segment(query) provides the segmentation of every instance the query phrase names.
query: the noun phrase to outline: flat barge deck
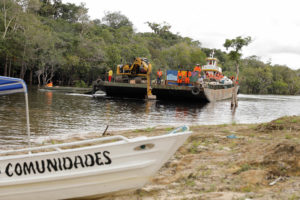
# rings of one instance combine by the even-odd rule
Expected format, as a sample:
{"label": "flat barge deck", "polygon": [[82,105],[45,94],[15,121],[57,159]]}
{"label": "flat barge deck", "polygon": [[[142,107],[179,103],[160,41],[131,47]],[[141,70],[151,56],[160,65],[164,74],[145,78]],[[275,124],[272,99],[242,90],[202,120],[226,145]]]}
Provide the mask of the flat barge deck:
{"label": "flat barge deck", "polygon": [[[158,100],[175,101],[190,101],[207,102],[220,100],[224,99],[228,99],[232,97],[232,93],[234,88],[233,85],[211,85],[207,84],[200,87],[188,86],[166,85],[152,85],[152,94],[155,95]],[[101,90],[105,92],[107,96],[118,97],[135,98],[144,99],[147,94],[147,84],[135,84],[114,82],[102,81],[98,81],[94,86],[94,91]]]}

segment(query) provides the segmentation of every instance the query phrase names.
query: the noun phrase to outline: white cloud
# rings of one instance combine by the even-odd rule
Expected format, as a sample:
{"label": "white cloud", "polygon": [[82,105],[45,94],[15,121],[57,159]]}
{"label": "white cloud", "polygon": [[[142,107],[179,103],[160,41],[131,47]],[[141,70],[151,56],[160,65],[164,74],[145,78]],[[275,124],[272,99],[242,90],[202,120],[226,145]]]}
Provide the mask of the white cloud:
{"label": "white cloud", "polygon": [[300,24],[299,5],[298,0],[225,0],[188,0],[184,1],[168,0],[157,0],[147,1],[127,0],[129,1],[119,0],[102,1],[92,0],[63,0],[64,3],[69,2],[78,4],[83,1],[89,9],[89,14],[93,20],[96,18],[101,19],[104,15],[104,11],[120,11],[132,21],[137,31],[142,32],[151,31],[149,27],[144,23],[147,21],[161,23],[165,21],[172,26],[171,30],[175,33],[179,33],[183,36],[187,36],[200,41],[205,47],[222,49],[226,38],[231,39],[240,36],[250,36],[254,39],[252,43],[243,50],[244,56],[256,55],[266,61],[271,59],[273,64],[285,64],[294,69],[300,68]]}

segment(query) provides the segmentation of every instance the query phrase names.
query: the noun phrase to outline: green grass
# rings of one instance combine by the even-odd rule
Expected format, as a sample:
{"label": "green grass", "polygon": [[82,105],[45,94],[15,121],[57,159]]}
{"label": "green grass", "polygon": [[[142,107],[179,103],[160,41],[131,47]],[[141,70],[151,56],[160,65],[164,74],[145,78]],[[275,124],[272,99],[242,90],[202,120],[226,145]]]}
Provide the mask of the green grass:
{"label": "green grass", "polygon": [[256,134],[253,133],[249,134],[249,137],[253,137],[252,138],[256,136],[254,135]]}
{"label": "green grass", "polygon": [[227,127],[229,125],[227,124],[221,124],[216,126],[220,127]]}
{"label": "green grass", "polygon": [[216,191],[216,185],[215,184],[211,184],[209,188],[206,192],[212,192]]}
{"label": "green grass", "polygon": [[274,122],[277,124],[283,124],[284,122],[285,121],[279,119]]}
{"label": "green grass", "polygon": [[147,127],[149,128],[141,129],[137,129],[132,132],[136,132],[134,133],[142,132],[150,132],[155,130],[155,127]]}
{"label": "green grass", "polygon": [[149,127],[143,130],[146,132],[150,132],[155,130],[155,127]]}
{"label": "green grass", "polygon": [[167,127],[169,128],[165,128],[165,132],[166,130],[168,132],[173,130],[175,128],[171,127]]}
{"label": "green grass", "polygon": [[245,171],[247,171],[251,169],[252,167],[248,164],[246,163],[242,165],[240,170],[237,171],[237,174],[239,174]]}
{"label": "green grass", "polygon": [[297,123],[299,121],[296,119],[292,119],[291,122],[293,123]]}
{"label": "green grass", "polygon": [[245,186],[241,188],[241,192],[247,192],[247,193],[252,191],[252,187],[250,186]]}
{"label": "green grass", "polygon": [[212,174],[212,170],[210,169],[206,169],[208,170],[203,170],[201,173],[201,177],[208,177]]}
{"label": "green grass", "polygon": [[188,179],[188,181],[187,179],[185,184],[190,187],[192,187],[196,185],[195,181],[193,180]]}
{"label": "green grass", "polygon": [[229,130],[222,130],[223,133],[228,134],[230,134],[233,133]]}
{"label": "green grass", "polygon": [[285,135],[285,139],[292,139],[292,136],[290,135]]}
{"label": "green grass", "polygon": [[294,194],[292,195],[287,199],[290,200],[299,200],[300,198],[300,196]]}
{"label": "green grass", "polygon": [[194,154],[198,153],[198,147],[201,143],[200,139],[199,141],[196,140],[192,142],[192,145],[190,149],[189,150],[190,153]]}

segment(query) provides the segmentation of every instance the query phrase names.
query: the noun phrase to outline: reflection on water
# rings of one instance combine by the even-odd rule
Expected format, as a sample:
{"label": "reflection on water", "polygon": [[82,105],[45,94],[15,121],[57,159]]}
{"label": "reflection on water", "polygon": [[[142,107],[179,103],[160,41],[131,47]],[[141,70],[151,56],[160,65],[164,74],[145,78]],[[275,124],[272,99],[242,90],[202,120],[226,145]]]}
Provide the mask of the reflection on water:
{"label": "reflection on water", "polygon": [[[106,125],[109,125],[109,130],[117,130],[139,128],[137,129],[156,126],[176,126],[185,124],[189,125],[204,124],[222,124],[235,122],[238,123],[256,123],[269,121],[284,115],[300,115],[300,96],[294,96],[252,95],[239,95],[239,106],[236,110],[233,116],[229,100],[212,103],[204,104],[138,100],[132,99],[121,99],[109,98],[102,96],[95,98],[89,95],[71,94],[41,90],[32,89],[29,93],[31,131],[34,139],[47,136],[59,136],[73,134],[83,134],[89,132],[103,132]],[[0,96],[0,144],[11,145],[18,145],[26,143],[26,123],[24,101],[24,94],[15,94],[7,96]]]}

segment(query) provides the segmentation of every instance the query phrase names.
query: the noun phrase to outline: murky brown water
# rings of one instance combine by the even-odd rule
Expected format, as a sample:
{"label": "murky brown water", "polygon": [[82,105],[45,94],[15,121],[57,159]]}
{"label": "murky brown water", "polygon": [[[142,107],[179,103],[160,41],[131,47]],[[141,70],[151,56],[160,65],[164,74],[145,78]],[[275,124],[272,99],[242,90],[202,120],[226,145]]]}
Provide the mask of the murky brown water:
{"label": "murky brown water", "polygon": [[[203,104],[181,103],[125,99],[116,99],[103,97],[94,98],[90,95],[70,94],[35,89],[31,89],[29,93],[30,119],[32,136],[33,140],[41,140],[45,138],[56,136],[61,137],[73,134],[84,134],[90,132],[103,132],[106,125],[109,125],[109,130],[140,129],[157,126],[168,126],[206,124],[247,123],[256,123],[269,121],[284,115],[300,115],[300,96],[249,95],[239,95],[239,106],[233,116],[230,106],[230,101],[227,100],[214,103]],[[26,143],[26,123],[24,101],[24,94],[14,94],[6,96],[0,96],[0,144],[10,146],[20,145]]]}

